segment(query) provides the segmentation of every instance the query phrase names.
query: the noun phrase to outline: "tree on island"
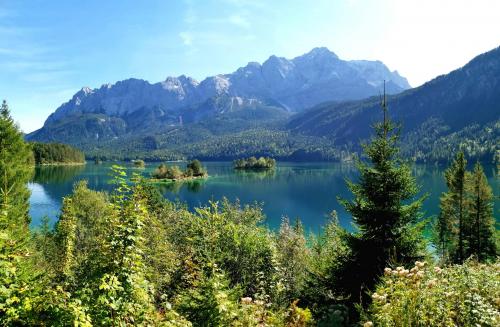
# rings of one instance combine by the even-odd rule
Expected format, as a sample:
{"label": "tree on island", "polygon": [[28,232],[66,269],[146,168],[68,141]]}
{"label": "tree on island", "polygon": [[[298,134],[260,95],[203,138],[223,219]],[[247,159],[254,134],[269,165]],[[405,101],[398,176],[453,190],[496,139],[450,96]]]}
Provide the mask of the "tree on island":
{"label": "tree on island", "polygon": [[348,187],[354,196],[352,200],[339,200],[352,216],[358,231],[349,235],[347,240],[351,253],[344,266],[343,271],[340,275],[339,286],[344,289],[354,302],[367,296],[365,292],[372,289],[386,267],[392,264],[409,264],[424,256],[426,244],[422,235],[423,224],[418,222],[423,218],[420,212],[425,196],[416,198],[419,189],[408,165],[398,156],[399,148],[397,143],[399,138],[399,131],[389,118],[387,114],[387,107],[385,91],[381,103],[384,117],[382,123],[377,123],[374,127],[376,134],[369,144],[362,146],[369,161],[365,162],[358,159],[357,165],[360,175],[358,184],[347,180]]}
{"label": "tree on island", "polygon": [[193,160],[187,164],[186,173],[186,175],[191,176],[202,176],[206,174],[206,169],[204,168],[199,160],[195,159],[196,160]]}
{"label": "tree on island", "polygon": [[257,158],[253,156],[245,159],[238,159],[233,162],[233,165],[235,169],[267,169],[274,168],[276,164],[276,162],[273,158],[265,157],[260,157],[258,160]]}
{"label": "tree on island", "polygon": [[199,177],[203,177],[207,175],[206,169],[204,168],[199,160],[193,160],[187,164],[186,168],[183,172],[177,165],[171,166],[171,167],[165,164],[162,164],[157,168],[153,171],[152,176],[154,179],[163,180],[174,180],[186,178]]}
{"label": "tree on island", "polygon": [[134,166],[134,167],[139,168],[143,168],[145,167],[145,163],[144,160],[138,159],[134,160],[132,162]]}

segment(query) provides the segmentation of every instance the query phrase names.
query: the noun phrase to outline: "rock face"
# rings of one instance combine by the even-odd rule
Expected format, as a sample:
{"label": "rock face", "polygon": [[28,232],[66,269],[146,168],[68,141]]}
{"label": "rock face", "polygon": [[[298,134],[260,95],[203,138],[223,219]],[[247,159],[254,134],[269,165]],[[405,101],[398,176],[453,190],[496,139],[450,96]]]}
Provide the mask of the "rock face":
{"label": "rock face", "polygon": [[290,60],[283,58],[272,56],[262,64],[252,62],[230,74],[219,75],[206,78],[201,83],[184,75],[177,77],[169,77],[163,82],[152,84],[144,80],[130,79],[111,84],[104,85],[97,89],[84,88],[75,94],[72,99],[58,108],[47,120],[45,125],[50,125],[67,117],[91,113],[98,113],[116,117],[123,117],[143,108],[159,108],[166,112],[174,113],[177,117],[184,114],[183,109],[204,103],[209,99],[223,96],[238,99],[265,101],[271,100],[290,112],[299,112],[324,101],[339,101],[361,99],[378,93],[383,80],[387,80],[389,93],[397,93],[411,87],[407,81],[396,72],[391,72],[381,61],[344,61],[326,48],[316,48],[308,53]]}

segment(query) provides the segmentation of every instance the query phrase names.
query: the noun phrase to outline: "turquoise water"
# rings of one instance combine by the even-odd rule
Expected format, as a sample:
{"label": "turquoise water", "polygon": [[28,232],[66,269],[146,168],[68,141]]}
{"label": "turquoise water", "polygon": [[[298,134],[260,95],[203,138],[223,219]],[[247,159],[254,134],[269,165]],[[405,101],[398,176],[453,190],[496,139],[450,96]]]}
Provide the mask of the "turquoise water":
{"label": "turquoise water", "polygon": [[[287,216],[291,219],[300,218],[308,230],[317,232],[326,221],[331,211],[336,210],[343,227],[351,228],[351,219],[336,200],[338,196],[349,199],[351,196],[346,187],[345,178],[356,179],[357,175],[356,168],[349,164],[331,163],[292,163],[280,162],[274,171],[254,172],[233,171],[231,162],[204,162],[210,176],[207,180],[160,186],[161,191],[168,199],[184,201],[190,208],[207,204],[209,200],[219,200],[225,196],[232,201],[239,199],[242,204],[261,203],[267,218],[266,223],[273,228],[278,227],[283,216]],[[38,226],[44,216],[48,216],[52,223],[57,220],[63,197],[71,192],[73,184],[79,180],[87,180],[90,187],[97,190],[111,190],[112,186],[109,184],[111,163],[96,165],[90,162],[83,166],[37,167],[34,179],[29,185],[32,192],[30,201],[31,205],[32,226]],[[429,193],[429,198],[425,201],[424,209],[427,216],[436,215],[439,209],[439,196],[445,189],[443,175],[444,167],[425,165],[414,165],[413,172],[422,188],[422,193]],[[485,166],[485,172],[498,198],[500,187],[499,178],[495,178],[495,166]],[[147,175],[159,164],[150,162],[145,169],[132,168],[130,163],[122,163],[129,170]],[[498,199],[495,205],[495,214],[498,220],[500,205]]]}

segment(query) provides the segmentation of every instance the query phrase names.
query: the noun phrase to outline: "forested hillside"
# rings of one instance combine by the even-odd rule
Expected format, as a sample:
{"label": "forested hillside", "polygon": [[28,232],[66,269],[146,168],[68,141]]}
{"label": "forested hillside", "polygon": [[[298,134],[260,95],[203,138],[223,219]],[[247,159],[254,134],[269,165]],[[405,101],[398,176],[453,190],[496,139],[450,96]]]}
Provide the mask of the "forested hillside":
{"label": "forested hillside", "polygon": [[35,164],[41,165],[54,164],[80,164],[85,163],[85,157],[84,153],[79,150],[75,148],[65,144],[55,143],[43,143],[35,142],[30,144],[32,145],[35,162]]}
{"label": "forested hillside", "polygon": [[[440,76],[421,86],[389,97],[388,102],[395,121],[400,122],[403,126],[402,144],[405,155],[423,161],[448,161],[458,149],[462,149],[468,156],[491,161],[499,149],[500,135],[500,47],[475,58],[465,66],[446,75]],[[362,101],[337,104],[325,104],[293,117],[287,128],[300,135],[323,137],[333,140],[337,146],[369,137],[369,125],[379,118],[378,110],[380,99],[376,97]]]}

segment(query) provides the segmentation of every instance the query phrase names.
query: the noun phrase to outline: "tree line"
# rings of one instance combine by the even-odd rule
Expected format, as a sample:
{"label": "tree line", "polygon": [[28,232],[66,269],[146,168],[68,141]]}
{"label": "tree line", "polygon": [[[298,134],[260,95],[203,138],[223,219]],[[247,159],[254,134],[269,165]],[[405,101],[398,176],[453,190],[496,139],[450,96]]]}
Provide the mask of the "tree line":
{"label": "tree line", "polygon": [[83,152],[77,149],[66,144],[56,143],[44,143],[34,142],[30,143],[32,147],[35,164],[39,165],[50,164],[64,164],[85,163],[85,156]]}

